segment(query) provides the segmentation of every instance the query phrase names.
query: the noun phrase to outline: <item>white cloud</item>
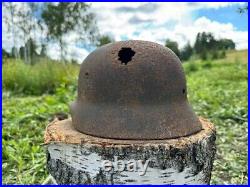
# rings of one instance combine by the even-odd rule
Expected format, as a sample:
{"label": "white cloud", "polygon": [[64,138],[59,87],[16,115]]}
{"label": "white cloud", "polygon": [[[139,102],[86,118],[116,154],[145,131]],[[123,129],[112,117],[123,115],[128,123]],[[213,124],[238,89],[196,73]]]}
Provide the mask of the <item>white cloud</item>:
{"label": "white cloud", "polygon": [[210,32],[214,34],[216,38],[229,38],[233,40],[236,43],[237,49],[241,49],[248,48],[248,32],[246,31],[239,31],[230,23],[225,24],[210,20],[205,17],[201,17],[194,22],[193,29],[191,28],[185,28],[186,30],[189,29],[193,31],[194,32],[199,32],[203,31]]}
{"label": "white cloud", "polygon": [[[147,40],[164,44],[164,41],[168,38],[177,41],[182,48],[188,40],[193,43],[198,32],[212,32],[216,38],[231,38],[236,44],[237,49],[247,48],[248,35],[248,31],[239,31],[230,23],[221,23],[210,20],[206,17],[202,17],[194,20],[192,16],[192,11],[204,8],[213,8],[217,9],[223,7],[235,5],[236,3],[227,2],[185,3],[173,3],[92,3],[92,11],[97,14],[98,26],[101,34],[105,34],[110,33],[114,36],[115,40],[124,40],[124,35],[126,39],[134,39]],[[151,5],[154,9],[149,10]],[[242,4],[241,2],[236,4]]]}
{"label": "white cloud", "polygon": [[[69,44],[71,45],[67,45],[67,48],[66,46],[65,51],[68,52],[64,55],[65,57],[65,59],[69,60],[73,59],[79,61],[77,62],[82,63],[85,58],[86,58],[89,53],[86,49],[75,46],[77,45]],[[60,47],[57,43],[50,43],[47,47],[47,52],[50,57],[55,60],[59,60],[61,56],[61,52]]]}

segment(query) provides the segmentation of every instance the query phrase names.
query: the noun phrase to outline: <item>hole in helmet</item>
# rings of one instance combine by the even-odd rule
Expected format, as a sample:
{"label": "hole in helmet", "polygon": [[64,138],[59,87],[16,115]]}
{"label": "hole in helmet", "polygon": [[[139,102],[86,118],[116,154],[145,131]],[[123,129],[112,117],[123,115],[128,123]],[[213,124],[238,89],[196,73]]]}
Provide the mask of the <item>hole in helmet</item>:
{"label": "hole in helmet", "polygon": [[135,55],[135,51],[134,51],[130,48],[122,48],[119,52],[118,54],[119,58],[118,60],[122,61],[121,62],[121,64],[123,64],[127,65],[129,61],[130,62],[131,61],[133,56]]}
{"label": "hole in helmet", "polygon": [[88,76],[90,74],[87,72],[85,72],[85,75]]}
{"label": "hole in helmet", "polygon": [[183,88],[182,93],[185,94],[186,90],[184,89]]}

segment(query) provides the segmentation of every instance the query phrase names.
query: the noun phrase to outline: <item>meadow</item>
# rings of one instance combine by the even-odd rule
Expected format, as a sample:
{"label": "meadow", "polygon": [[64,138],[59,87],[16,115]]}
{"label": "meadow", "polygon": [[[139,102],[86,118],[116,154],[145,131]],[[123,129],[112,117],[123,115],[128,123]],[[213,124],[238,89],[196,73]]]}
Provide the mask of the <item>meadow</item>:
{"label": "meadow", "polygon": [[[5,59],[2,70],[3,75],[2,90],[3,88],[2,106],[2,183],[7,184],[42,184],[47,181],[48,173],[46,169],[45,158],[45,154],[43,146],[43,137],[46,126],[54,117],[58,113],[69,114],[69,103],[73,101],[76,96],[77,78],[80,66],[71,64],[65,64],[58,62],[49,61],[37,63],[33,66],[29,66],[20,61]],[[194,109],[197,114],[208,119],[215,124],[217,131],[217,153],[212,174],[211,184],[247,184],[247,177],[248,173],[247,169],[248,107],[248,77],[247,50],[242,51],[232,51],[226,54],[226,58],[222,59],[205,61],[193,59],[183,64],[187,79],[188,91],[188,98]]]}

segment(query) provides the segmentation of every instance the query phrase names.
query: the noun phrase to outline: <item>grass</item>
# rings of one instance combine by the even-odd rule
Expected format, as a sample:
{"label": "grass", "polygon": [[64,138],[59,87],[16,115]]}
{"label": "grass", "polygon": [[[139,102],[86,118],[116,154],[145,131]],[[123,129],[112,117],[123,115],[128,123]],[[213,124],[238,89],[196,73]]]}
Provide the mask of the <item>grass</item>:
{"label": "grass", "polygon": [[53,119],[54,114],[58,112],[63,112],[68,113],[68,105],[76,96],[76,91],[74,86],[64,88],[64,84],[56,90],[56,95],[50,95],[21,97],[9,97],[8,94],[4,95],[3,104],[3,114],[2,118],[3,122],[2,135],[2,173],[3,183],[34,184],[42,184],[48,175],[45,166],[45,156],[42,144],[43,144],[43,136],[45,128],[49,121],[49,120]]}
{"label": "grass", "polygon": [[[231,63],[234,59],[231,62],[226,59],[212,62],[197,62],[184,64],[186,70],[190,70],[190,66],[196,65],[196,70],[189,72],[187,77],[189,92],[189,99],[198,115],[206,117],[215,124],[217,131],[217,152],[211,183],[218,184],[247,184],[247,141],[248,105],[247,94],[248,90],[247,79],[247,62],[239,60],[237,62]],[[238,56],[234,58],[240,59],[237,53],[234,53]]]}
{"label": "grass", "polygon": [[38,63],[33,66],[27,65],[20,60],[8,59],[4,60],[3,69],[2,74],[3,72],[3,89],[14,92],[16,94],[40,95],[46,93],[54,93],[56,89],[60,84],[64,83],[67,85],[75,84],[76,80],[79,70],[79,65],[68,64],[70,63],[64,64],[56,61],[48,60],[44,59],[44,60]]}
{"label": "grass", "polygon": [[[207,118],[214,123],[217,129],[217,153],[211,180],[211,184],[246,184],[248,179],[247,176],[247,132],[248,112],[247,89],[247,51],[239,52],[231,52],[226,58],[215,61],[208,61],[204,62],[199,60],[191,62],[184,63],[184,68],[187,76],[188,92],[189,100],[197,114]],[[69,113],[68,105],[76,98],[76,89],[74,85],[70,86],[63,83],[55,89],[55,94],[51,95],[46,94],[41,96],[21,96],[9,94],[9,92],[4,93],[2,103],[3,101],[2,121],[3,119],[2,138],[3,143],[2,146],[2,173],[3,183],[36,184],[41,184],[45,181],[48,174],[45,167],[45,155],[42,144],[44,131],[46,126],[55,113],[60,112]]]}

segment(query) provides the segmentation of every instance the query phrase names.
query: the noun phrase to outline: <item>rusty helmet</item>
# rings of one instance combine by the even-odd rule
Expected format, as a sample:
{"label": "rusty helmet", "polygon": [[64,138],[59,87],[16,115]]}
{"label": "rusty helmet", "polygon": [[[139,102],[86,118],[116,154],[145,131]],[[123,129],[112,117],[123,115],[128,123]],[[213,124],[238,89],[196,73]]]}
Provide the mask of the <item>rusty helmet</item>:
{"label": "rusty helmet", "polygon": [[72,124],[80,132],[90,135],[105,138],[135,140],[152,140],[176,138],[190,135],[199,131],[202,129],[200,121],[193,111],[187,100],[187,92],[185,76],[181,63],[177,56],[169,49],[161,45],[152,42],[132,40],[112,43],[101,47],[89,54],[81,65],[78,83],[78,96],[76,100],[71,106]]}

